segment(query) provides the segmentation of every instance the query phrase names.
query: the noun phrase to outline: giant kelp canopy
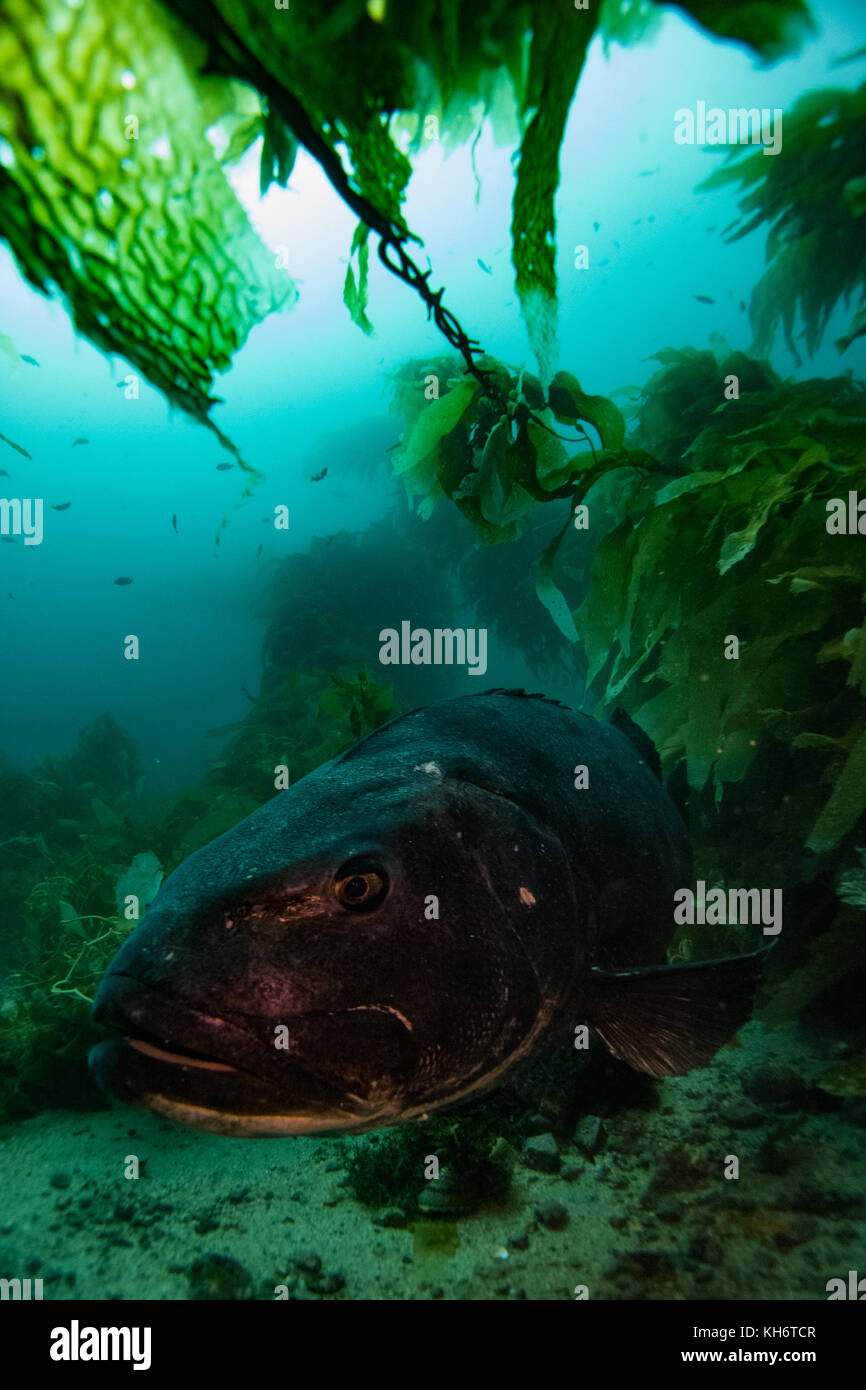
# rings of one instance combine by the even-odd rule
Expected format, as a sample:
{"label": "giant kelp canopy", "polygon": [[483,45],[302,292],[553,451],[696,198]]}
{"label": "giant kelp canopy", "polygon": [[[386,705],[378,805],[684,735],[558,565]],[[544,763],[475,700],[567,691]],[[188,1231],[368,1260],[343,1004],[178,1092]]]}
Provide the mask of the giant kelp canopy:
{"label": "giant kelp canopy", "polygon": [[[471,371],[476,347],[408,254],[414,239],[400,210],[412,167],[399,139],[409,121],[419,130],[433,114],[446,145],[474,136],[487,114],[520,143],[511,237],[516,284],[545,382],[553,372],[556,280],[554,199],[564,124],[590,41],[597,30],[625,42],[641,34],[657,7],[644,0],[578,9],[568,0],[343,0],[279,8],[246,0],[140,0],[129,14],[106,0],[1,0],[0,16],[0,234],[8,240],[24,275],[40,290],[64,294],[79,331],[106,350],[121,353],[174,402],[205,421],[214,403],[213,381],[262,315],[293,300],[293,284],[257,240],[223,170],[262,135],[262,186],[288,180],[298,142],[318,160],[339,195],[359,215],[358,280],[347,276],[346,303],[365,327],[367,235],[375,233],[383,262],[414,288]],[[738,0],[726,5],[684,0],[677,7],[714,34],[742,42],[764,59],[794,48],[809,22],[804,0]]]}

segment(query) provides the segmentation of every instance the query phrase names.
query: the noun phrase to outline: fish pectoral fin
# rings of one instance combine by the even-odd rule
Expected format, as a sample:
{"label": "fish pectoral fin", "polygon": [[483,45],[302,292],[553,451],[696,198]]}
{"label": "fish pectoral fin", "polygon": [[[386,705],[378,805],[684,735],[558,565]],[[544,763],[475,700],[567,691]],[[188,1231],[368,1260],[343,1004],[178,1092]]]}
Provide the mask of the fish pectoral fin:
{"label": "fish pectoral fin", "polygon": [[592,969],[588,1021],[611,1052],[634,1067],[655,1076],[682,1075],[709,1062],[721,1046],[730,1040],[750,1015],[768,948],[731,959],[617,971]]}

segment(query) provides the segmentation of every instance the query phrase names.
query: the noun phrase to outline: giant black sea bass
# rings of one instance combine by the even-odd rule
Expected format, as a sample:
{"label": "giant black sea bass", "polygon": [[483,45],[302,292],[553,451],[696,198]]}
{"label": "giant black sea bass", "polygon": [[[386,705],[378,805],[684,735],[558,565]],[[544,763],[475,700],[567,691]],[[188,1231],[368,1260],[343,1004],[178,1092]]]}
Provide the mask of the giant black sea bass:
{"label": "giant black sea bass", "polygon": [[[91,1052],[92,1074],[109,1095],[218,1134],[261,1135],[362,1131],[403,1121],[495,1087],[530,1059],[569,1037],[585,1021],[611,1053],[656,1076],[679,1074],[706,1063],[748,1017],[763,953],[696,965],[663,965],[673,926],[674,891],[691,882],[691,856],[683,824],[659,781],[653,746],[628,719],[607,726],[537,695],[493,690],[417,710],[391,721],[281,794],[177,867],[112,963],[95,997],[94,1018],[119,1034]],[[576,788],[576,766],[588,769],[588,787]]]}

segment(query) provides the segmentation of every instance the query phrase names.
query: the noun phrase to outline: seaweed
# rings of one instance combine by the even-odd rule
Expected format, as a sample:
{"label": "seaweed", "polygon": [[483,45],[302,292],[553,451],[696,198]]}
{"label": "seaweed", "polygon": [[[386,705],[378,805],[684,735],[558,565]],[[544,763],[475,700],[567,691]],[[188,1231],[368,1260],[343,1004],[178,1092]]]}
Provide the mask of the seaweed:
{"label": "seaweed", "polygon": [[727,240],[736,241],[764,223],[769,225],[766,250],[767,268],[751,294],[750,317],[754,338],[752,351],[765,355],[771,348],[780,322],[789,351],[800,366],[801,360],[794,334],[800,314],[808,354],[816,353],[834,308],[840,300],[847,304],[856,293],[860,305],[849,328],[835,343],[841,353],[866,330],[866,153],[862,136],[866,105],[866,83],[855,90],[829,89],[804,94],[785,117],[785,138],[779,153],[768,159],[737,146],[730,148],[727,163],[699,186],[704,190],[738,182],[743,190],[739,216],[727,231]]}

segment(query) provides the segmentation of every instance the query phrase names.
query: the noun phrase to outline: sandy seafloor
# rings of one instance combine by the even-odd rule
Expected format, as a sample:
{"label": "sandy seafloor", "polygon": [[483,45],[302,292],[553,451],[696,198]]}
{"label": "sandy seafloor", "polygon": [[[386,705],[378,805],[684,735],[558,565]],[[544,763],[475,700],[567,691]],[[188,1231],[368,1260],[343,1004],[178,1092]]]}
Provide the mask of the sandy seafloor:
{"label": "sandy seafloor", "polygon": [[[812,1086],[835,1056],[808,1046],[799,1031],[750,1023],[708,1068],[651,1087],[647,1106],[621,1108],[605,1119],[603,1147],[591,1158],[568,1138],[560,1139],[561,1171],[541,1174],[516,1162],[510,1195],[499,1204],[463,1219],[441,1249],[430,1250],[430,1221],[395,1229],[376,1224],[379,1214],[357,1204],[344,1187],[343,1141],[330,1139],[237,1140],[187,1131],[143,1111],[49,1112],[0,1130],[0,1274],[43,1279],[45,1299],[183,1299],[216,1294],[271,1300],[279,1283],[296,1299],[573,1299],[577,1285],[586,1285],[590,1299],[826,1299],[826,1280],[866,1266],[866,1102],[834,1100]],[[566,1225],[550,1230],[535,1214],[552,1201],[566,1208]],[[129,1153],[140,1158],[142,1177],[131,1181],[122,1175]],[[738,1180],[722,1176],[728,1154],[741,1160]],[[238,1266],[207,1259],[228,1255]]]}

